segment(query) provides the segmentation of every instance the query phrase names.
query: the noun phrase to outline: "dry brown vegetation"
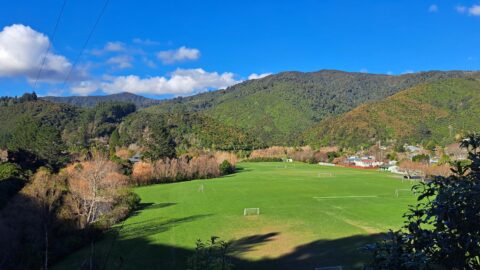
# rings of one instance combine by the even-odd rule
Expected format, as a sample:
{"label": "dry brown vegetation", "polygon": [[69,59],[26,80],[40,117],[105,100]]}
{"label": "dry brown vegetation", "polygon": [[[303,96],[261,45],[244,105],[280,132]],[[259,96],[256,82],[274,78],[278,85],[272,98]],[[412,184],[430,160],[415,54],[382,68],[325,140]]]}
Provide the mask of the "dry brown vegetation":
{"label": "dry brown vegetation", "polygon": [[414,162],[410,160],[405,160],[400,163],[399,168],[406,173],[406,177],[410,178],[415,175],[419,176],[423,179],[433,176],[448,176],[452,174],[450,168],[452,167],[446,164],[440,165],[432,165],[424,163],[418,162]]}
{"label": "dry brown vegetation", "polygon": [[275,146],[264,149],[253,150],[248,159],[262,159],[285,158],[290,158],[296,161],[311,163],[324,162],[329,162],[328,153],[333,152],[339,151],[337,147],[325,147],[318,150],[314,150],[309,146],[305,146],[298,148],[290,147]]}
{"label": "dry brown vegetation", "polygon": [[121,194],[120,190],[127,186],[127,177],[120,173],[119,166],[115,163],[100,156],[91,160],[73,164],[67,167],[64,172],[67,176],[67,183],[71,196],[68,197],[68,201],[71,207],[72,211],[77,217],[81,228],[98,221],[105,213],[111,210],[114,204],[119,198]]}
{"label": "dry brown vegetation", "polygon": [[166,158],[153,162],[146,162],[144,161],[135,163],[133,167],[132,178],[133,182],[137,185],[144,185],[153,183],[172,182],[182,181],[194,179],[212,178],[221,176],[219,165],[225,160],[226,160],[235,167],[237,160],[235,154],[227,152],[215,152],[210,154],[202,153],[195,157],[185,156],[177,158]]}

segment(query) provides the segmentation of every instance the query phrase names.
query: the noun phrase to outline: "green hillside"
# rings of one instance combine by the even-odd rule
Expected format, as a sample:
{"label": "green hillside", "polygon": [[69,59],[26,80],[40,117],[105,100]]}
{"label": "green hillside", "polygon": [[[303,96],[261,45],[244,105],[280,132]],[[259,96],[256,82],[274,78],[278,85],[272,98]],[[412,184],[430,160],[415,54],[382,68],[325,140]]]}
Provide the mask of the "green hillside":
{"label": "green hillside", "polygon": [[166,127],[176,144],[177,152],[181,153],[193,147],[200,149],[204,148],[222,150],[241,150],[261,147],[258,141],[252,136],[239,128],[225,125],[209,117],[196,113],[152,113],[140,111],[129,116],[120,124],[118,128],[122,144],[126,145],[133,143],[143,142],[145,135],[145,131],[152,127],[152,125],[161,125]]}
{"label": "green hillside", "polygon": [[164,102],[157,106],[146,108],[150,112],[187,112],[198,111],[223,123],[245,129],[265,144],[299,144],[298,136],[300,133],[326,118],[344,113],[364,103],[379,100],[420,83],[437,81],[448,78],[478,76],[478,73],[456,71],[444,72],[435,71],[395,76],[361,73],[354,73],[330,70],[309,73],[291,72],[281,73],[257,80],[251,80],[235,85],[224,90],[213,91],[189,97],[172,99]]}
{"label": "green hillside", "polygon": [[480,109],[478,105],[480,101],[480,79],[469,79],[450,79],[418,85],[383,100],[362,105],[349,112],[337,117],[326,119],[305,133],[305,141],[311,145],[328,144],[336,144],[355,147],[364,144],[371,144],[379,140],[395,140],[399,142],[419,142],[426,143],[430,141],[442,144],[453,142],[455,134],[470,130],[480,130]]}
{"label": "green hillside", "polygon": [[42,97],[41,99],[57,103],[63,103],[72,105],[80,107],[94,107],[100,103],[109,102],[129,102],[135,104],[137,108],[144,108],[150,106],[156,105],[161,103],[163,101],[148,98],[130,93],[126,92],[122,93],[100,96],[72,96],[60,97],[50,96]]}
{"label": "green hillside", "polygon": [[46,101],[37,100],[33,101],[19,102],[15,104],[0,106],[0,148],[5,147],[8,141],[17,122],[26,117],[32,118],[42,125],[48,125],[54,127],[57,131],[62,132],[67,125],[73,121],[79,116],[81,111],[74,107],[64,104],[57,104]]}

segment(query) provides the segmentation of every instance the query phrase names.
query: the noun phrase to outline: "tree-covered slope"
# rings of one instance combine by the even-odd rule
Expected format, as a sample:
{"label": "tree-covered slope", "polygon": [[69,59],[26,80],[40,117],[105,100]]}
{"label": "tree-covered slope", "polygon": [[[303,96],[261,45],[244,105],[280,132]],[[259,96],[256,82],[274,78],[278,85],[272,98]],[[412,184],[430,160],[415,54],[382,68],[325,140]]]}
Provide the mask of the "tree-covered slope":
{"label": "tree-covered slope", "polygon": [[80,110],[72,106],[64,104],[57,104],[41,100],[20,102],[10,105],[6,105],[0,106],[0,148],[6,147],[7,143],[9,142],[16,125],[23,118],[31,118],[39,124],[42,125],[47,125],[55,128],[58,132],[62,132],[64,128],[77,118],[80,114]]}
{"label": "tree-covered slope", "polygon": [[480,130],[480,79],[470,78],[456,78],[421,84],[413,87],[380,101],[364,104],[351,111],[339,116],[326,119],[304,133],[305,142],[312,145],[333,144],[354,147],[364,144],[372,144],[379,140],[385,141],[394,140],[398,143],[408,142],[417,143],[427,143],[431,141],[435,143],[445,144],[453,141],[456,134],[471,130]]}
{"label": "tree-covered slope", "polygon": [[166,129],[175,142],[178,153],[186,152],[189,148],[227,150],[244,150],[261,147],[258,141],[252,136],[239,128],[225,125],[209,117],[196,113],[151,113],[140,111],[129,116],[120,124],[118,128],[121,145],[128,145],[132,143],[143,145],[148,138],[148,134],[156,125]]}
{"label": "tree-covered slope", "polygon": [[203,114],[228,125],[238,127],[246,130],[265,144],[299,144],[298,135],[322,120],[348,111],[364,103],[382,99],[417,84],[450,78],[479,76],[477,73],[457,71],[444,72],[436,71],[395,76],[361,73],[353,73],[331,70],[323,70],[318,72],[307,73],[295,72],[287,72],[269,76],[263,79],[246,81],[223,90],[204,93],[189,97],[172,99],[146,109],[150,112],[186,112],[199,111]]}
{"label": "tree-covered slope", "polygon": [[72,105],[80,107],[93,107],[100,103],[116,101],[114,102],[127,102],[135,104],[139,108],[144,108],[150,106],[156,105],[162,102],[159,100],[152,99],[129,93],[125,92],[123,93],[100,96],[72,96],[60,97],[50,96],[42,97],[41,99],[57,103],[63,103]]}

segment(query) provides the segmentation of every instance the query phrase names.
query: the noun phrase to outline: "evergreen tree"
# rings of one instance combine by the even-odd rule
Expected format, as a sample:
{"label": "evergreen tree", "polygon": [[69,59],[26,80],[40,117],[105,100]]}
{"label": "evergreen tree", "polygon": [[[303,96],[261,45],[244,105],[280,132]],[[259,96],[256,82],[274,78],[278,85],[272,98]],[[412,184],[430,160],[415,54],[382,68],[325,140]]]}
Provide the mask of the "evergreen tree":
{"label": "evergreen tree", "polygon": [[175,147],[176,145],[166,126],[161,123],[154,123],[150,125],[145,140],[145,145],[147,146],[148,150],[143,157],[153,160],[158,160],[167,157],[171,158],[175,156]]}
{"label": "evergreen tree", "polygon": [[65,152],[65,146],[61,138],[60,132],[50,125],[43,124],[39,121],[27,116],[19,119],[19,120],[14,127],[11,138],[8,143],[8,148],[13,151],[16,151],[20,153],[25,152],[35,155],[39,162],[55,167],[66,161]]}

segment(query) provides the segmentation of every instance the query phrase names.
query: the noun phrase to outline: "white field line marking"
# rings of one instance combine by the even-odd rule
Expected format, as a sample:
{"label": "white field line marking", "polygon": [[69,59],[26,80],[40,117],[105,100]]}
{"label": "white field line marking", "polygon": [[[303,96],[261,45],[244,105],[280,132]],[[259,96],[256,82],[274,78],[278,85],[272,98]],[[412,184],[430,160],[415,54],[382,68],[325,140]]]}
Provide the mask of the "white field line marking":
{"label": "white field line marking", "polygon": [[317,197],[312,197],[315,199],[340,199],[357,198],[377,198],[380,196],[374,195],[360,195],[356,196],[335,196]]}

